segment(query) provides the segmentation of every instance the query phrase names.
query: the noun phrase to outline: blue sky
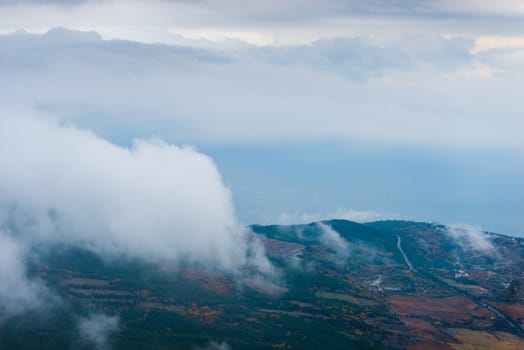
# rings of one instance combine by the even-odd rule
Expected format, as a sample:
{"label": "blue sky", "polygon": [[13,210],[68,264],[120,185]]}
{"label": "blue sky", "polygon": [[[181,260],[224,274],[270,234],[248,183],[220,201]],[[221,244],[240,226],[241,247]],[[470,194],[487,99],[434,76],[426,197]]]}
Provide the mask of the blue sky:
{"label": "blue sky", "polygon": [[479,225],[485,229],[524,236],[524,152],[522,138],[524,127],[523,81],[524,75],[524,7],[520,1],[314,1],[170,1],[0,1],[0,101],[7,128],[14,119],[26,117],[56,121],[59,125],[83,128],[114,144],[130,147],[134,139],[159,139],[178,145],[190,144],[213,159],[231,192],[236,213],[244,223],[297,222],[338,216],[356,219],[403,218]]}

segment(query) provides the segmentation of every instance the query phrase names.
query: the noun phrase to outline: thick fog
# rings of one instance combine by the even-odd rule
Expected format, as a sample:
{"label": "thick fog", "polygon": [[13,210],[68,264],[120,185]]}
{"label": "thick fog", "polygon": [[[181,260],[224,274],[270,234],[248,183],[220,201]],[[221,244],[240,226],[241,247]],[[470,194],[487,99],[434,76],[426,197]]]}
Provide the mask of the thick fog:
{"label": "thick fog", "polygon": [[[211,159],[190,146],[178,147],[159,140],[135,140],[131,148],[119,147],[85,130],[58,123],[45,116],[9,115],[0,117],[0,221],[2,235],[0,274],[2,282],[0,289],[0,301],[6,308],[33,300],[38,303],[38,283],[27,279],[24,269],[25,254],[34,246],[67,244],[82,247],[108,258],[119,256],[136,257],[155,263],[196,263],[207,268],[238,274],[247,263],[260,271],[261,275],[270,275],[272,268],[259,244],[248,238],[248,230],[237,221],[232,203],[232,193],[223,183],[219,172]],[[19,292],[10,297],[13,289]]]}

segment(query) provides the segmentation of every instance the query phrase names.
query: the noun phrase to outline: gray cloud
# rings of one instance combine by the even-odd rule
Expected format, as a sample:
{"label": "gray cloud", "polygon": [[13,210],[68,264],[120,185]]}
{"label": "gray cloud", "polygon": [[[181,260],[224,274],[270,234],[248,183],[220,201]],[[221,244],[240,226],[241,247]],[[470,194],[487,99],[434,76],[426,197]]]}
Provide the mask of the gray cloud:
{"label": "gray cloud", "polygon": [[[521,3],[517,0],[504,0],[496,3],[481,0],[456,2],[449,0],[355,0],[329,0],[325,1],[313,0],[291,0],[284,3],[274,0],[265,1],[262,3],[255,1],[247,3],[241,0],[223,1],[218,2],[210,0],[193,1],[183,0],[160,0],[146,2],[150,8],[160,7],[159,8],[189,12],[199,15],[200,19],[207,17],[214,13],[224,18],[235,19],[247,18],[252,21],[270,21],[309,20],[327,18],[336,18],[359,15],[390,16],[429,16],[433,17],[450,16],[499,16],[508,15],[513,16],[522,15]],[[105,2],[101,0],[0,0],[0,5],[56,5],[73,6]],[[110,4],[118,1],[104,1]],[[134,1],[127,1],[129,5]],[[216,12],[219,9],[221,13]]]}
{"label": "gray cloud", "polygon": [[74,6],[86,3],[94,0],[0,0],[0,6],[12,6],[16,5],[16,6],[29,4],[38,5],[55,5]]}
{"label": "gray cloud", "polygon": [[[150,45],[124,41],[103,41],[94,33],[81,33],[58,29],[45,35],[15,34],[0,37],[0,48],[3,54],[0,66],[3,108],[26,109],[31,106],[93,130],[110,139],[125,142],[136,136],[147,137],[153,134],[179,142],[264,142],[283,139],[356,139],[445,145],[470,144],[520,145],[520,136],[516,131],[522,122],[520,98],[515,92],[520,67],[506,62],[518,57],[497,60],[486,52],[475,56],[469,52],[473,44],[470,39],[416,38],[383,43],[369,38],[347,38],[317,41],[310,45],[260,48],[245,44],[231,47],[209,49],[166,45]],[[501,92],[496,99],[478,98],[496,89]]]}
{"label": "gray cloud", "polygon": [[320,39],[350,36],[393,37],[401,33],[408,36],[421,34],[442,35],[456,34],[471,35],[522,35],[523,30],[521,18],[524,12],[518,0],[487,1],[415,0],[384,1],[294,0],[284,2],[272,0],[262,2],[233,0],[229,1],[174,1],[158,0],[154,1],[124,0],[102,1],[73,2],[74,6],[62,6],[51,1],[46,3],[54,6],[45,6],[24,2],[20,5],[4,7],[4,11],[0,11],[0,32],[6,32],[22,28],[38,31],[60,26],[84,30],[96,30],[106,38],[130,39],[135,41],[172,43],[178,41],[177,34],[194,39],[202,38],[214,40],[227,38],[240,39],[259,44],[308,43]]}

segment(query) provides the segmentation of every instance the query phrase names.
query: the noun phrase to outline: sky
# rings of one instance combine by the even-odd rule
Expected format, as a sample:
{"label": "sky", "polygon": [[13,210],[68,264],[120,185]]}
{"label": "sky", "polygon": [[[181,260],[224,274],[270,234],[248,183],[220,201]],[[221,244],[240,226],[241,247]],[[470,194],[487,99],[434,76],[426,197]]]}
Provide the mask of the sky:
{"label": "sky", "polygon": [[[256,223],[297,223],[336,217],[363,221],[398,218],[474,225],[495,232],[524,236],[524,144],[521,138],[524,130],[524,3],[520,1],[426,0],[321,1],[161,0],[145,1],[113,0],[0,0],[0,160],[3,215],[14,207],[39,225],[67,228],[77,233],[71,239],[144,256],[171,256],[133,231],[155,227],[159,237],[166,237],[172,224],[180,222],[209,245],[185,244],[174,255],[182,257],[220,247],[219,266],[235,270],[235,263],[225,258],[233,253],[244,264],[252,253],[237,226]],[[95,229],[110,232],[111,242],[92,239],[81,227],[91,215],[104,218]],[[141,212],[149,213],[151,222],[129,223]],[[221,228],[216,240],[210,238],[208,225]],[[124,243],[123,235],[131,229],[134,240]],[[65,220],[54,222],[50,210]],[[203,223],[198,217],[212,218]]]}

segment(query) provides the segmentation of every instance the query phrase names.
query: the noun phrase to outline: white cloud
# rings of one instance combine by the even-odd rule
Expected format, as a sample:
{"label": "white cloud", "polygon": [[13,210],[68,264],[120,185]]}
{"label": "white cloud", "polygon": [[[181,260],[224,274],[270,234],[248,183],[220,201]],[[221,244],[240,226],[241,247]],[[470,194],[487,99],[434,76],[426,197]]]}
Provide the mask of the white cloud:
{"label": "white cloud", "polygon": [[446,12],[450,14],[458,14],[476,16],[514,16],[518,17],[524,15],[524,4],[519,0],[500,0],[496,2],[488,0],[463,0],[458,2],[451,0],[434,0],[432,3],[436,11]]}
{"label": "white cloud", "polygon": [[[64,6],[65,1],[0,1],[0,5],[7,5],[0,14],[1,28],[23,27],[46,28],[58,25],[79,29],[94,29],[100,31],[107,37],[117,37],[151,42],[165,40],[169,40],[168,28],[176,25],[180,30],[195,31],[205,31],[205,37],[228,34],[235,38],[240,33],[271,33],[273,37],[286,36],[291,22],[294,29],[313,36],[318,35],[325,37],[331,32],[339,36],[364,26],[369,32],[385,32],[384,28],[391,28],[386,24],[402,23],[394,29],[410,31],[409,23],[426,20],[426,27],[447,26],[460,24],[466,28],[480,30],[468,22],[480,17],[494,29],[493,22],[523,16],[524,8],[519,0],[489,1],[469,0],[465,1],[439,0],[419,1],[403,0],[391,1],[379,0],[369,1],[355,0],[341,1],[289,0],[284,2],[273,0],[244,2],[240,0],[226,1],[143,1],[135,0],[89,1],[76,1],[70,6]],[[427,21],[427,16],[432,16],[432,21]]]}
{"label": "white cloud", "polygon": [[43,308],[45,304],[44,301],[49,301],[49,296],[48,292],[42,284],[36,281],[30,280],[26,274],[26,268],[25,263],[27,247],[22,242],[18,242],[4,231],[0,228],[0,319],[21,313],[30,309],[39,308]]}
{"label": "white cloud", "polygon": [[475,46],[471,50],[472,54],[477,54],[483,52],[495,49],[524,49],[524,36],[478,36],[474,38],[475,40]]}
{"label": "white cloud", "polygon": [[236,220],[229,189],[225,187],[216,166],[211,159],[189,146],[179,147],[156,140],[136,140],[130,149],[117,146],[87,131],[71,126],[61,125],[42,116],[2,115],[0,122],[0,225],[9,228],[10,236],[16,236],[16,241],[5,234],[1,234],[0,257],[0,305],[6,309],[36,306],[41,302],[39,282],[27,279],[24,269],[25,247],[60,244],[72,244],[108,257],[117,256],[137,257],[153,262],[186,262],[195,263],[211,270],[225,271],[244,278],[243,269],[248,266],[252,275],[269,280],[276,275],[260,244],[250,238],[248,230]]}
{"label": "white cloud", "polygon": [[496,70],[492,67],[486,64],[482,64],[475,62],[470,65],[466,67],[458,69],[459,70],[447,74],[448,78],[453,80],[462,79],[490,79],[496,74]]}
{"label": "white cloud", "polygon": [[96,350],[105,350],[109,349],[108,337],[113,333],[119,331],[119,320],[117,316],[108,316],[104,314],[92,314],[87,317],[79,319],[78,326],[80,337],[85,341],[93,345]]}
{"label": "white cloud", "polygon": [[280,284],[275,283],[273,280],[266,278],[259,274],[247,277],[242,280],[242,285],[250,288],[261,293],[271,296],[279,296],[288,291],[288,289],[284,287]]}
{"label": "white cloud", "polygon": [[489,236],[484,233],[479,226],[465,225],[449,225],[446,230],[447,234],[458,244],[465,250],[472,250],[484,253],[491,254],[495,253],[495,248],[490,240]]}
{"label": "white cloud", "polygon": [[[147,45],[132,42],[102,41],[93,33],[76,33],[63,30],[54,30],[43,36],[20,34],[0,37],[0,44],[4,59],[0,61],[1,89],[0,103],[6,108],[27,108],[31,106],[93,130],[109,139],[127,142],[132,138],[158,135],[164,139],[195,143],[242,143],[305,140],[341,140],[383,142],[447,147],[472,146],[522,147],[518,131],[522,123],[518,75],[522,69],[517,58],[504,53],[485,52],[472,58],[469,50],[474,44],[473,39],[432,37],[382,43],[367,36],[318,41],[310,45],[260,48],[238,43],[217,44],[211,49],[175,46]],[[500,92],[496,98],[483,98],[495,89]]]}
{"label": "white cloud", "polygon": [[[517,21],[524,15],[524,10],[519,2],[511,0],[494,2],[476,1],[415,1],[407,0],[387,1],[383,0],[365,1],[359,0],[347,1],[289,0],[285,2],[272,0],[261,2],[255,1],[166,1],[162,0],[142,1],[138,0],[80,1],[68,2],[59,0],[41,1],[23,1],[5,0],[0,2],[0,33],[7,33],[21,28],[35,32],[42,33],[53,27],[60,26],[81,30],[96,30],[106,39],[123,39],[151,43],[177,43],[181,37],[217,41],[230,39],[241,40],[254,45],[286,45],[309,44],[317,40],[353,36],[368,36],[384,38],[391,38],[401,33],[410,37],[421,30],[430,35],[441,35],[450,31],[466,35],[522,35],[522,28]],[[507,25],[513,19],[515,25]]]}
{"label": "white cloud", "polygon": [[10,218],[21,234],[46,242],[68,242],[84,245],[101,252],[128,254],[151,260],[163,259],[204,261],[218,267],[230,270],[242,265],[246,247],[244,230],[236,221],[231,201],[231,193],[223,184],[219,173],[211,159],[190,147],[178,147],[158,140],[146,141],[137,139],[131,149],[118,147],[86,131],[70,126],[60,126],[55,123],[40,119],[9,116],[0,119],[0,166],[3,170],[0,176],[0,207]]}
{"label": "white cloud", "polygon": [[350,253],[349,243],[345,239],[341,237],[339,233],[330,226],[326,224],[322,223],[317,224],[320,230],[320,234],[319,239],[322,244],[327,248],[332,250],[336,252],[338,257],[342,259],[347,258]]}

